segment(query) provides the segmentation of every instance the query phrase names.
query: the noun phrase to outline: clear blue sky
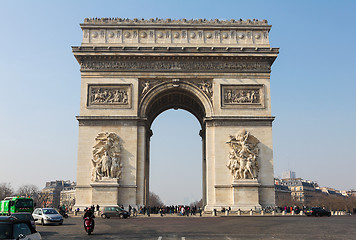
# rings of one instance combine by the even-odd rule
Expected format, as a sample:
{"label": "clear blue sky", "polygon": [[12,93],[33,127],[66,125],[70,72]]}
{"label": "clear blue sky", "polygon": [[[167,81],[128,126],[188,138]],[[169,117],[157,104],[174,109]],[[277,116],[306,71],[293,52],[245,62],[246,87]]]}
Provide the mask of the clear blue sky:
{"label": "clear blue sky", "polygon": [[[27,183],[33,183],[42,188],[46,181],[61,179],[75,180],[78,136],[78,124],[74,117],[79,114],[80,82],[79,66],[71,52],[71,46],[80,45],[82,36],[79,24],[87,17],[160,18],[254,19],[267,19],[272,26],[270,37],[271,47],[280,47],[280,54],[272,67],[271,84],[272,114],[277,117],[273,124],[274,165],[276,177],[289,168],[296,171],[298,177],[318,181],[319,185],[345,189],[356,188],[356,146],[356,102],[355,98],[356,80],[356,43],[355,23],[356,1],[206,1],[167,1],[31,1],[1,0],[0,11],[0,79],[1,83],[0,120],[0,131],[1,169],[0,182],[10,182],[14,188]],[[198,200],[201,195],[201,145],[198,122],[193,116],[183,111],[172,110],[160,115],[153,124],[151,159],[151,189],[160,195],[165,202]],[[166,152],[160,151],[168,139],[176,139],[175,144],[168,144]],[[183,191],[178,191],[181,185],[185,186]],[[181,163],[186,167],[182,173]]]}

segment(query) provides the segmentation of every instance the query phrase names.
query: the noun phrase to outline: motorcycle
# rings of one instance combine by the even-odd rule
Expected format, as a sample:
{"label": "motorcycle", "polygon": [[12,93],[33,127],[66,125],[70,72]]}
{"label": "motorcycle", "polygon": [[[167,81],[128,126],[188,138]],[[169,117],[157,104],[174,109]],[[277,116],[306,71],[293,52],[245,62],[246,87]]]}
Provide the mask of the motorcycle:
{"label": "motorcycle", "polygon": [[67,213],[65,212],[60,212],[60,213],[64,218],[68,218],[69,217]]}
{"label": "motorcycle", "polygon": [[84,225],[85,231],[89,234],[87,235],[91,235],[92,231],[93,233],[94,227],[94,219],[91,217],[85,217],[84,220]]}

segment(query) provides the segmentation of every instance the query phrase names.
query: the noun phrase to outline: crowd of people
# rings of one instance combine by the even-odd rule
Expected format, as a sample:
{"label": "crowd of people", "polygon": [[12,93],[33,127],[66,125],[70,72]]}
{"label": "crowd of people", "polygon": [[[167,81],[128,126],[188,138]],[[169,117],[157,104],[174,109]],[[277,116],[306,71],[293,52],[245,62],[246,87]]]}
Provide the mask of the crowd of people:
{"label": "crowd of people", "polygon": [[[154,207],[147,206],[139,207],[138,212],[140,214],[150,216],[150,214],[159,214],[162,216],[169,214],[176,214],[180,216],[189,216],[199,214],[201,217],[202,211],[203,210],[199,207],[195,206],[179,205],[175,205],[177,206],[171,205],[173,206],[152,206]],[[136,209],[134,209],[134,214]],[[131,212],[130,210],[129,208],[129,212]]]}
{"label": "crowd of people", "polygon": [[[184,205],[159,206],[141,206],[137,209],[129,205],[127,210],[122,204],[119,207],[129,212],[131,216],[137,216],[138,214],[150,216],[152,214],[159,214],[162,216],[175,214],[179,216],[192,216],[198,215],[202,216],[203,209],[201,207]],[[296,215],[308,208],[307,206],[299,207],[295,205],[293,206],[266,207],[262,209],[267,213],[274,211],[281,213],[281,212],[290,213],[293,211]],[[226,211],[231,212],[231,207],[223,207],[220,209],[215,209],[216,213],[217,212],[225,213]],[[100,212],[100,206],[98,205],[95,206],[93,205],[86,209],[90,208],[91,212]],[[70,209],[64,206],[59,206],[58,208],[61,214],[72,210]],[[79,208],[74,210],[75,213],[79,212]]]}
{"label": "crowd of people", "polygon": [[277,212],[282,212],[284,211],[286,213],[292,213],[293,210],[295,214],[299,214],[301,210],[302,211],[303,211],[309,208],[310,207],[304,206],[301,208],[295,205],[293,206],[289,206],[277,207]]}
{"label": "crowd of people", "polygon": [[[202,216],[203,209],[201,207],[184,205],[159,206],[141,206],[137,209],[129,205],[127,210],[122,204],[120,208],[129,212],[131,216],[137,216],[138,214],[150,216],[152,214],[159,214],[162,216],[175,214],[179,216],[192,216],[198,215]],[[308,208],[307,206],[299,207],[295,205],[293,206],[268,207],[261,209],[268,213],[274,211],[281,213],[282,212],[288,213],[292,213],[293,210],[296,215]],[[62,206],[58,206],[59,212],[63,215],[68,212],[69,212],[73,209],[68,207]],[[88,208],[84,210],[90,209],[92,213],[100,211],[100,205],[93,205]],[[221,209],[216,209],[214,210],[223,213],[226,211],[231,212],[231,207],[226,208],[222,207]],[[75,213],[79,212],[79,208],[74,210]]]}
{"label": "crowd of people", "polygon": [[[159,214],[162,216],[167,215],[176,214],[179,216],[193,216],[198,215],[202,216],[203,209],[199,207],[195,206],[180,205],[162,206],[141,206],[136,209],[135,207],[131,207],[131,205],[129,205],[127,210],[123,205],[120,205],[119,207],[129,212],[131,216],[137,216],[138,214],[150,216],[152,214]],[[84,212],[86,212],[89,208],[91,212],[99,212],[100,210],[100,206],[98,205],[95,206],[93,205],[87,208],[86,208]],[[78,211],[79,213],[79,208],[74,210],[76,214]]]}

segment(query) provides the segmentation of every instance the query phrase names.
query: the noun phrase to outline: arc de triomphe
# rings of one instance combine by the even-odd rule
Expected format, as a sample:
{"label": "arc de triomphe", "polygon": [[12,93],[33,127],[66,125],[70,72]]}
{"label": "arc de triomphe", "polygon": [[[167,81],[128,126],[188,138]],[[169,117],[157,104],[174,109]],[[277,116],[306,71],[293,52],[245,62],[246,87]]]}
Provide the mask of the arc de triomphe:
{"label": "arc de triomphe", "polygon": [[271,105],[270,96],[270,78],[271,66],[278,55],[279,49],[270,47],[269,38],[270,25],[264,20],[180,20],[160,19],[140,20],[96,18],[85,20],[81,27],[83,31],[83,38],[81,46],[73,47],[73,52],[81,68],[81,96],[79,122],[79,136],[77,172],[76,207],[85,207],[98,204],[102,206],[109,205],[141,206],[148,204],[151,124],[160,113],[171,108],[187,110],[197,118],[201,125],[202,149],[203,200],[206,210],[222,207],[231,206],[232,210],[257,208],[275,204],[273,164]]}

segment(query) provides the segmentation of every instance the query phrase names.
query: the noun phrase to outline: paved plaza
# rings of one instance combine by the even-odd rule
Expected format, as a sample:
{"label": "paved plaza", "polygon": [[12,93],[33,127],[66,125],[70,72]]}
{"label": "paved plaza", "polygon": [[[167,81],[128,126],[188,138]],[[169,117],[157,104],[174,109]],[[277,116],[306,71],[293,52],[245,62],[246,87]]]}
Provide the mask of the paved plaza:
{"label": "paved plaza", "polygon": [[44,226],[38,225],[37,229],[41,234],[44,239],[134,239],[171,240],[175,239],[179,240],[202,239],[224,239],[228,240],[233,239],[286,239],[290,240],[299,239],[354,239],[356,235],[356,216],[348,216],[317,217],[295,216],[246,216],[242,217],[234,216],[202,217],[164,217],[154,216],[150,217],[142,216],[125,219],[102,219],[97,217],[95,229],[92,236],[88,236],[84,230],[81,217],[68,217],[62,226]]}

